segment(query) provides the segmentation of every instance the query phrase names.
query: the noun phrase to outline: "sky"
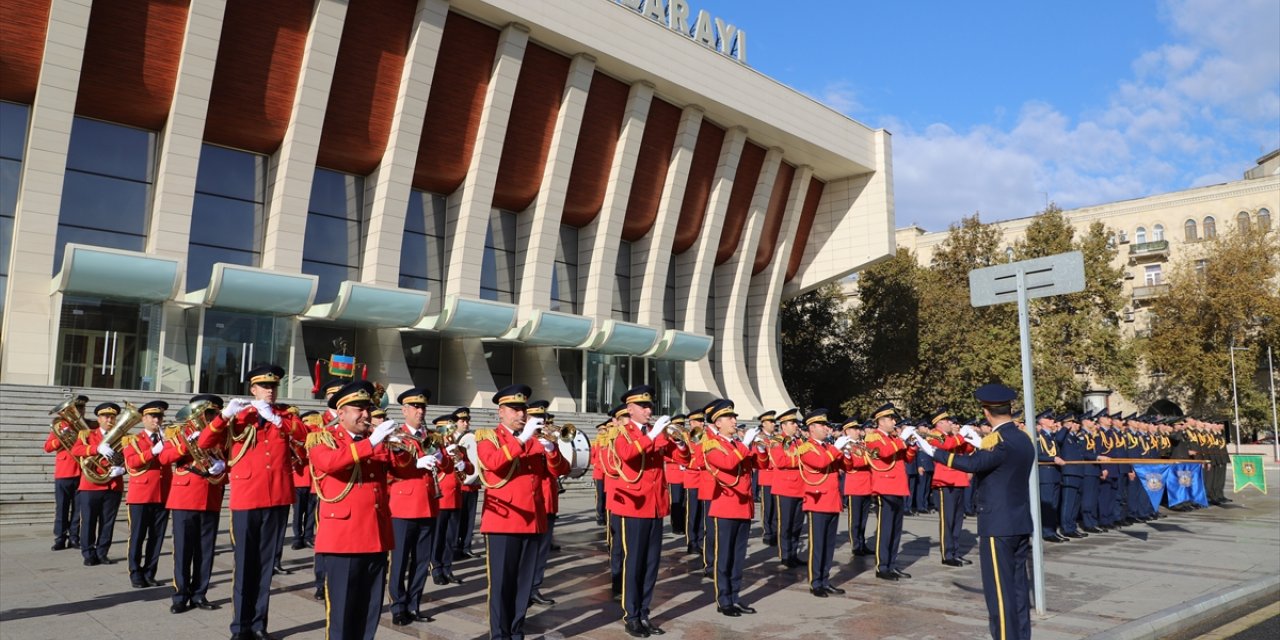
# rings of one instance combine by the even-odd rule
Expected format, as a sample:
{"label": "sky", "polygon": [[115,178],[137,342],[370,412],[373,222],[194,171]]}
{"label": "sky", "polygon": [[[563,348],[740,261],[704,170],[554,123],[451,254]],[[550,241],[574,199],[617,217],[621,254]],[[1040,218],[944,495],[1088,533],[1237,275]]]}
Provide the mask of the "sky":
{"label": "sky", "polygon": [[1048,202],[1070,209],[1237,180],[1265,154],[1280,147],[1280,0],[1080,0],[1073,2],[998,0],[966,2],[865,0],[687,0],[694,14],[701,9],[748,32],[747,64],[870,127],[891,132],[897,227],[915,224],[936,232],[977,211],[984,222],[1023,217],[1042,211]]}

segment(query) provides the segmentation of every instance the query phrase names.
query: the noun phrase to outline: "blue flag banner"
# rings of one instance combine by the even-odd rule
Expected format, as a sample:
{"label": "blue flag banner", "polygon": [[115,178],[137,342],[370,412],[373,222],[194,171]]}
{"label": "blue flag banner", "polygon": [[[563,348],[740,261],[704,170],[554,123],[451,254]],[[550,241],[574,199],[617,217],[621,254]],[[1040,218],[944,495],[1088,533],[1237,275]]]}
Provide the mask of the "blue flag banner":
{"label": "blue flag banner", "polygon": [[[1134,464],[1133,469],[1136,475],[1136,480],[1141,483],[1155,510],[1158,511],[1165,493],[1166,486],[1165,475],[1166,469],[1172,465],[1166,464]],[[1176,504],[1170,496],[1170,504]]]}
{"label": "blue flag banner", "polygon": [[1208,507],[1208,501],[1203,479],[1203,465],[1187,463],[1166,465],[1164,481],[1168,495],[1168,504],[1171,506],[1188,502],[1194,502]]}

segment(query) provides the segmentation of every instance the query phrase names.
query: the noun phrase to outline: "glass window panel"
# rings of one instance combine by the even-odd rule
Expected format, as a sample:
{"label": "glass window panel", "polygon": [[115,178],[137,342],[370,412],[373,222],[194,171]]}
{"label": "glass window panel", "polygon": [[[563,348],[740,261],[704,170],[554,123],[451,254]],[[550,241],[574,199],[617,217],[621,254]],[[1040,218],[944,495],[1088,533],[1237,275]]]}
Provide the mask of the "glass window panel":
{"label": "glass window panel", "polygon": [[153,162],[154,136],[151,132],[85,118],[77,117],[73,122],[68,155],[67,168],[140,181],[150,182]]}
{"label": "glass window panel", "polygon": [[1237,223],[1239,230],[1247,233],[1250,229],[1250,218],[1248,212],[1242,211],[1237,214]]}
{"label": "glass window panel", "polygon": [[143,251],[146,238],[140,235],[119,233],[98,229],[89,229],[59,225],[56,238],[55,258],[53,268],[53,273],[57,273],[62,268],[62,259],[66,243],[73,243],[134,251]]}
{"label": "glass window panel", "polygon": [[319,279],[315,303],[333,302],[343,280],[357,280],[359,270],[344,266],[312,261],[304,259],[302,265],[302,273],[317,275]]}
{"label": "glass window panel", "polygon": [[582,406],[581,396],[583,381],[583,352],[572,349],[557,349],[558,368],[575,404],[575,410],[580,410]]}
{"label": "glass window panel", "polygon": [[59,223],[126,233],[145,234],[150,185],[143,183],[72,171],[66,171],[65,175]]}
{"label": "glass window panel", "polygon": [[1212,239],[1216,237],[1216,220],[1211,216],[1204,217],[1203,226],[1203,231],[1205,239]]}
{"label": "glass window panel", "polygon": [[1189,242],[1196,241],[1197,239],[1197,223],[1193,220],[1187,220],[1184,226],[1185,240]]}
{"label": "glass window panel", "polygon": [[1135,241],[1138,245],[1146,242],[1146,231],[1145,227],[1138,227],[1135,233]]}
{"label": "glass window panel", "polygon": [[1271,229],[1271,218],[1270,211],[1265,208],[1259,210],[1257,217],[1258,217],[1258,227],[1265,233]]}
{"label": "glass window panel", "polygon": [[304,260],[310,260],[355,267],[359,262],[358,251],[353,250],[353,241],[359,241],[359,222],[322,215],[313,214],[308,216],[304,244]]}
{"label": "glass window panel", "polygon": [[513,252],[516,250],[517,246],[516,240],[517,236],[517,220],[515,214],[504,211],[498,211],[495,217],[500,235],[499,239],[502,244],[497,246],[503,250]]}
{"label": "glass window panel", "polygon": [[242,200],[197,193],[194,200],[191,228],[191,242],[223,247],[245,251],[260,251],[260,222],[263,218],[263,205]]}
{"label": "glass window panel", "polygon": [[0,102],[0,157],[17,160],[22,160],[27,131],[29,106],[10,102]]}
{"label": "glass window panel", "polygon": [[188,251],[186,271],[186,291],[194,291],[207,287],[210,279],[214,264],[218,262],[252,267],[257,265],[259,257],[256,252],[242,251],[207,245],[191,243]]}
{"label": "glass window panel", "polygon": [[423,333],[401,332],[402,348],[412,381],[416,385],[438,392],[440,388],[439,381],[440,339]]}
{"label": "glass window panel", "polygon": [[400,272],[401,278],[408,276],[425,279],[429,276],[428,257],[426,250],[426,237],[419,234],[406,232],[402,238]]}
{"label": "glass window panel", "polygon": [[265,202],[265,177],[266,157],[257,154],[206,144],[202,146],[196,188],[197,192],[212,194],[256,202]]}
{"label": "glass window panel", "polygon": [[562,225],[560,231],[560,244],[558,248],[557,260],[575,265],[579,263],[578,254],[578,229],[566,225]]}
{"label": "glass window panel", "polygon": [[21,164],[18,160],[0,159],[0,216],[7,216],[11,217],[15,215],[17,197],[21,171]]}
{"label": "glass window panel", "polygon": [[8,269],[9,259],[12,243],[12,236],[14,224],[14,220],[12,217],[0,216],[0,275],[7,275]]}
{"label": "glass window panel", "polygon": [[359,221],[362,199],[362,178],[322,169],[316,169],[313,180],[309,211]]}
{"label": "glass window panel", "polygon": [[496,290],[498,285],[496,249],[486,244],[482,258],[481,281],[480,285],[482,289],[486,289]]}

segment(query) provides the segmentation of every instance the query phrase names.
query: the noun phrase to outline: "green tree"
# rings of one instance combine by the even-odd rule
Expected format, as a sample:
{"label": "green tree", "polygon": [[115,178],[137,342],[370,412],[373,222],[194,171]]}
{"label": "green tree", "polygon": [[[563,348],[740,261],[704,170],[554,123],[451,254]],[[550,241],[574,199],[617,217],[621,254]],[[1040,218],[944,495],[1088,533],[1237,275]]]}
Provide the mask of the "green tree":
{"label": "green tree", "polygon": [[1275,234],[1253,230],[1219,235],[1194,247],[1175,264],[1167,280],[1170,290],[1153,303],[1150,336],[1140,348],[1148,370],[1165,372],[1144,394],[1145,398],[1172,397],[1191,415],[1229,417],[1232,413],[1231,349],[1234,344],[1241,419],[1244,426],[1269,422],[1270,408],[1266,375],[1266,346],[1280,347],[1280,242]]}
{"label": "green tree", "polygon": [[833,409],[841,406],[852,392],[856,382],[855,373],[861,369],[857,357],[862,352],[856,342],[859,335],[856,316],[850,311],[838,284],[832,283],[785,301],[780,312],[783,379],[794,402],[801,408],[827,407]]}

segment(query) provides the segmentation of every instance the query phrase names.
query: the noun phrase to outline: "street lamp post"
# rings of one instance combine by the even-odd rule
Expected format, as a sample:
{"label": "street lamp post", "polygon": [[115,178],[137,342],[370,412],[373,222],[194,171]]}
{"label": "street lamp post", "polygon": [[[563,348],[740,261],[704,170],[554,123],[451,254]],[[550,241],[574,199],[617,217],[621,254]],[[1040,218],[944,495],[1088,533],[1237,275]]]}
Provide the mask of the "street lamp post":
{"label": "street lamp post", "polygon": [[1275,460],[1280,460],[1280,428],[1277,424],[1277,409],[1275,385],[1275,376],[1272,363],[1272,349],[1270,345],[1268,347],[1268,367],[1273,415],[1273,455]]}
{"label": "street lamp post", "polygon": [[1240,432],[1240,425],[1238,407],[1238,395],[1236,379],[1236,374],[1234,358],[1234,352],[1237,350],[1248,350],[1243,347],[1234,347],[1234,338],[1229,348],[1231,365],[1232,377],[1233,402],[1234,416],[1235,448],[1235,453],[1239,456],[1241,443]]}

